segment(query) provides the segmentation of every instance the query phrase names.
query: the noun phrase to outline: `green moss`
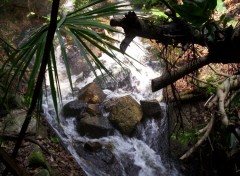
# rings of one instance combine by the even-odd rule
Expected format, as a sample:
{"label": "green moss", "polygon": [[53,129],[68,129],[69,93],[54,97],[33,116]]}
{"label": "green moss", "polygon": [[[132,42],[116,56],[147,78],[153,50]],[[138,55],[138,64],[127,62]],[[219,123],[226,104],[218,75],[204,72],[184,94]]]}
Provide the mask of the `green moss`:
{"label": "green moss", "polygon": [[35,176],[50,176],[50,174],[48,170],[44,169],[41,169],[43,170],[39,170],[41,171],[34,175]]}
{"label": "green moss", "polygon": [[29,159],[29,166],[32,167],[42,167],[47,169],[48,168],[47,165],[45,157],[41,149],[35,149],[29,156],[28,161]]}

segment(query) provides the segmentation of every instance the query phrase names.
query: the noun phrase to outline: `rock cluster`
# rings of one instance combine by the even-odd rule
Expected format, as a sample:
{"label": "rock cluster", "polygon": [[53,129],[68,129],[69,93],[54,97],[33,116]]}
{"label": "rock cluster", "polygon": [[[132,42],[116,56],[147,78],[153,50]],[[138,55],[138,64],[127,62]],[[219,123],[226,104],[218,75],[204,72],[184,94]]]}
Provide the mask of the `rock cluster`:
{"label": "rock cluster", "polygon": [[141,121],[143,117],[148,118],[154,117],[156,118],[161,116],[161,108],[157,100],[147,100],[141,101],[141,105],[133,98],[129,95],[121,97],[117,97],[106,99],[106,95],[99,86],[96,81],[94,81],[87,85],[80,90],[79,89],[78,97],[76,100],[66,103],[62,109],[62,113],[65,118],[70,117],[76,117],[76,128],[81,136],[87,136],[93,138],[99,138],[114,134],[113,133],[115,128],[121,133],[125,135],[131,135],[135,128],[137,124]]}

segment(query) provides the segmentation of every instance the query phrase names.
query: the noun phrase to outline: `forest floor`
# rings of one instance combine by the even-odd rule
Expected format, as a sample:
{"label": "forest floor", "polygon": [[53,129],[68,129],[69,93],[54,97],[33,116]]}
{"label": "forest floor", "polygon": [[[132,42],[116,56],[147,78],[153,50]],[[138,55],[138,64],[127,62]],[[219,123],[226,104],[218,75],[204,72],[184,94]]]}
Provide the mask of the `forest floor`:
{"label": "forest floor", "polygon": [[[21,146],[16,159],[20,167],[25,170],[31,175],[35,175],[44,169],[48,169],[53,176],[80,176],[84,175],[82,170],[74,158],[63,146],[63,145],[49,126],[44,120],[41,120],[41,130],[40,134],[30,134],[32,135],[27,134],[24,141]],[[42,166],[38,164],[35,166],[30,166],[29,157],[34,150],[40,148],[43,153],[45,159],[45,163],[49,166],[46,168],[43,163]],[[9,140],[5,140],[5,141],[1,143],[1,147],[10,154],[11,153],[16,141]],[[2,171],[0,166],[0,176]],[[45,135],[40,135],[43,133]]]}

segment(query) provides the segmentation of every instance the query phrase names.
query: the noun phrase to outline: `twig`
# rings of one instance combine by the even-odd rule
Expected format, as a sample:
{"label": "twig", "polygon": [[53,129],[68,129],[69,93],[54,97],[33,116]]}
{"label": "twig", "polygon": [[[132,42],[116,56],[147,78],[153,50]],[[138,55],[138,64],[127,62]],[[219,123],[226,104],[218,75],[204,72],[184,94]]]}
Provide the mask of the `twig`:
{"label": "twig", "polygon": [[211,70],[213,70],[214,73],[220,76],[223,76],[228,78],[229,77],[231,76],[223,73],[221,73],[217,72],[209,63],[208,67],[209,66]]}
{"label": "twig", "polygon": [[205,127],[199,130],[194,134],[199,135],[205,132],[208,128],[209,122]]}
{"label": "twig", "polygon": [[207,85],[210,85],[216,88],[218,87],[215,85],[215,84],[201,80],[194,76],[188,75],[190,77],[196,80],[197,81],[201,82]]}
{"label": "twig", "polygon": [[208,140],[212,150],[213,152],[214,150],[210,137],[208,135]]}
{"label": "twig", "polygon": [[216,105],[216,103],[218,99],[219,98],[215,95],[212,95],[206,102],[204,105],[204,107],[210,109],[215,103]]}
{"label": "twig", "polygon": [[[51,154],[49,151],[36,140],[32,139],[34,138],[28,137],[24,137],[24,140],[27,141],[31,142],[37,145],[45,152],[50,156]],[[5,135],[0,135],[1,138],[9,140],[17,140],[18,138],[18,136],[17,135],[9,134],[3,134]]]}

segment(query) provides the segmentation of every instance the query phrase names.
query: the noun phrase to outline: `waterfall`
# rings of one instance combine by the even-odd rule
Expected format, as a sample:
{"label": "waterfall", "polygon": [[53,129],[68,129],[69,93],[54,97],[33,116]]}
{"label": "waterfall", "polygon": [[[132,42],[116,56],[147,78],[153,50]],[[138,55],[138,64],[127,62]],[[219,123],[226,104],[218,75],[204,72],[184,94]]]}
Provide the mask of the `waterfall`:
{"label": "waterfall", "polygon": [[[114,135],[96,139],[92,139],[79,135],[75,128],[75,118],[70,118],[66,119],[60,114],[60,123],[58,122],[48,88],[43,98],[43,108],[46,119],[63,143],[67,149],[75,158],[78,163],[87,175],[92,176],[105,176],[109,175],[130,176],[149,176],[180,175],[174,166],[173,162],[169,159],[168,152],[168,126],[166,112],[166,104],[160,103],[163,113],[163,117],[159,119],[144,119],[137,126],[134,134],[130,137],[120,134],[116,129]],[[113,74],[117,74],[120,79],[126,73],[128,78],[123,82],[112,90],[105,89],[103,93],[107,94],[107,99],[113,97],[117,97],[125,95],[130,95],[139,102],[141,100],[156,99],[161,100],[162,94],[161,90],[155,93],[151,93],[151,79],[161,75],[160,63],[157,61],[152,61],[154,56],[147,50],[150,46],[142,42],[139,38],[135,38],[128,48],[126,53],[137,60],[136,62],[119,53],[116,53],[117,57],[124,63],[123,67],[119,66],[116,62],[104,54],[99,58],[104,64],[107,69],[112,70]],[[59,73],[60,84],[62,89],[63,103],[64,104],[77,98],[71,96],[69,85],[60,54],[60,45],[56,50]],[[90,73],[84,76],[82,75],[72,75],[74,86],[80,89],[95,79],[94,73]],[[93,143],[96,142],[104,146],[104,149],[93,154],[85,150],[84,145],[89,142]],[[121,42],[124,36],[118,33],[116,36]],[[73,46],[73,50],[69,51],[73,56],[77,55]],[[115,84],[114,80],[110,80],[110,84]],[[117,47],[120,44],[116,43]]]}
{"label": "waterfall", "polygon": [[[171,162],[168,157],[168,130],[166,112],[166,105],[163,103],[160,104],[164,113],[162,119],[146,119],[141,122],[143,123],[138,124],[133,136],[129,137],[122,135],[116,130],[115,135],[98,139],[91,139],[84,136],[80,136],[76,131],[75,126],[75,119],[73,118],[66,119],[64,123],[60,120],[60,125],[57,121],[53,104],[51,101],[51,95],[49,95],[44,97],[43,106],[45,116],[47,120],[61,139],[66,147],[70,151],[87,175],[93,176],[97,175],[102,176],[107,175],[111,175],[110,173],[115,172],[113,168],[109,168],[110,172],[105,170],[99,165],[93,161],[96,160],[96,156],[89,155],[83,148],[83,144],[87,142],[98,142],[102,145],[112,149],[110,154],[107,149],[104,153],[99,153],[97,157],[108,156],[117,161],[115,168],[118,168],[117,175],[135,176],[133,175],[144,176],[173,175],[180,175],[175,168],[171,166]],[[130,81],[131,86],[122,88],[123,87],[118,87],[115,91],[105,90],[103,91],[108,95],[107,99],[115,96],[130,95],[138,101],[145,99],[152,99],[155,97],[161,97],[162,92],[152,93],[150,87],[150,80],[155,77],[160,75],[160,68],[156,69],[149,66],[151,53],[146,50],[149,46],[141,42],[139,38],[136,38],[128,48],[126,52],[134,58],[137,58],[140,63],[126,59],[124,55],[118,53],[117,57],[125,63],[130,71]],[[57,48],[56,55],[59,56],[58,64],[60,71],[61,86],[63,89],[63,102],[66,103],[76,98],[69,96],[70,89],[67,82],[65,72],[60,57],[60,53]],[[104,54],[100,58],[108,69],[114,68],[114,72],[123,69]],[[94,74],[88,74],[90,75],[82,82],[74,84],[79,88],[82,87],[95,79]],[[78,75],[73,75],[72,77],[75,82],[78,78]],[[121,39],[124,36],[117,36]],[[92,164],[88,164],[90,160]],[[60,115],[60,119],[62,119],[61,114]],[[103,160],[107,160],[105,157]]]}

